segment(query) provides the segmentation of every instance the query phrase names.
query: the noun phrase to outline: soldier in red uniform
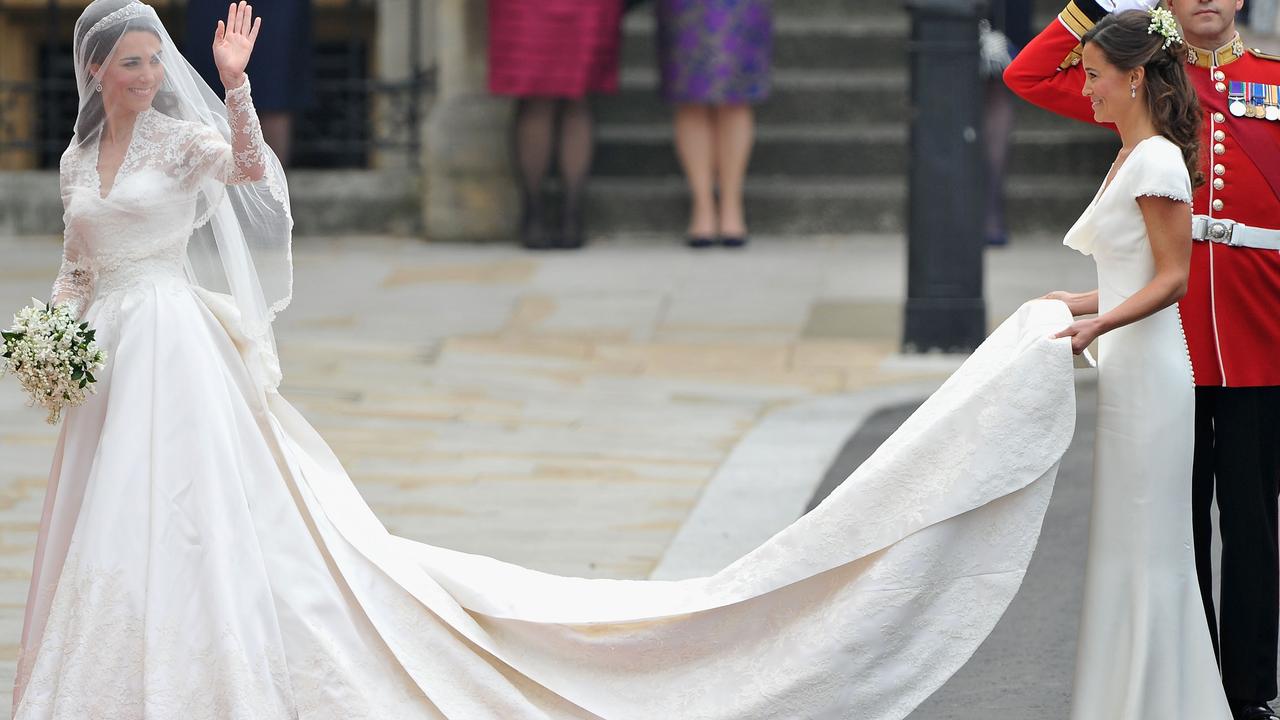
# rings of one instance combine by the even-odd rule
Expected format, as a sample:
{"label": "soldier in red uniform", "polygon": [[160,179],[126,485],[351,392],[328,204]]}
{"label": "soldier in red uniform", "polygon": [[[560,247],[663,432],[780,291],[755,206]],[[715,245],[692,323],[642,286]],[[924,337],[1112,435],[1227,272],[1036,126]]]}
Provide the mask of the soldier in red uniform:
{"label": "soldier in red uniform", "polygon": [[[1235,28],[1235,16],[1244,0],[1169,0],[1186,39],[1188,72],[1200,98],[1204,116],[1204,170],[1207,181],[1194,195],[1193,251],[1189,287],[1180,307],[1196,381],[1196,439],[1192,494],[1197,566],[1202,597],[1221,667],[1222,679],[1236,719],[1277,720],[1268,704],[1277,694],[1277,617],[1280,604],[1280,554],[1277,549],[1277,495],[1280,491],[1280,57],[1245,48]],[[1085,78],[1080,63],[1080,37],[1115,6],[1115,0],[1074,0],[1017,57],[1003,77],[1013,91],[1034,104],[1080,121],[1093,122],[1091,103],[1081,93]],[[1216,493],[1223,544],[1220,624],[1214,617],[1210,509]]]}

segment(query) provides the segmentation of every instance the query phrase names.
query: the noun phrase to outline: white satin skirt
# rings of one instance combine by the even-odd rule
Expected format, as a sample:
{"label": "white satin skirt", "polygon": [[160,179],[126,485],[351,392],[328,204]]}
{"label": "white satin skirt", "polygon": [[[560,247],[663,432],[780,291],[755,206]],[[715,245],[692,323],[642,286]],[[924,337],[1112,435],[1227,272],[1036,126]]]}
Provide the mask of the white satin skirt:
{"label": "white satin skirt", "polygon": [[282,397],[254,385],[228,328],[193,289],[177,280],[144,284],[96,301],[87,315],[111,357],[96,397],[67,414],[50,478],[27,608],[14,707],[20,720],[269,720],[606,718],[611,720],[799,718],[900,719],[958,670],[987,636],[1020,586],[1075,422],[1070,345],[1047,337],[1069,322],[1064,305],[1040,300],[1023,307],[870,459],[821,505],[759,548],[714,576],[679,582],[613,581],[557,577],[392,536],[379,524],[324,441]]}

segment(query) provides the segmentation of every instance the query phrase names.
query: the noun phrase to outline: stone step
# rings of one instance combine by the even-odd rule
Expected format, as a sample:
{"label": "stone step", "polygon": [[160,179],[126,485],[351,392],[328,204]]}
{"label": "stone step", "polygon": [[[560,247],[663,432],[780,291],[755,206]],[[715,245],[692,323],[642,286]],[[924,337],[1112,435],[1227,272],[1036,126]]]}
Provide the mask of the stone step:
{"label": "stone step", "polygon": [[[906,14],[903,3],[899,0],[777,0],[773,5],[775,16],[780,19],[791,16],[804,17],[867,17],[900,14]],[[632,14],[642,14],[642,10]]]}
{"label": "stone step", "polygon": [[[807,70],[830,69],[850,70],[903,67],[907,59],[908,17],[902,15],[854,19],[838,18],[781,16],[775,23],[773,66],[778,69],[794,68]],[[655,22],[650,13],[636,13],[625,22],[622,52],[622,66],[629,69],[652,67],[656,61]]]}
{"label": "stone step", "polygon": [[[905,14],[904,4],[899,0],[778,0],[772,4],[775,18],[824,16],[845,18],[853,16],[861,17],[878,16],[889,14]],[[652,15],[654,2],[650,1],[630,12],[628,17],[645,16]]]}
{"label": "stone step", "polygon": [[[761,175],[822,176],[853,176],[872,177],[905,173],[908,161],[908,129],[902,125],[849,126],[836,124],[799,125],[759,126],[751,161],[751,172]],[[1044,172],[1048,168],[1060,175],[1095,179],[1102,176],[1117,151],[1116,137],[1104,130],[1083,126],[1053,130],[1019,129],[1014,134],[1010,162],[1010,174]],[[649,177],[681,174],[675,153],[670,124],[601,127],[593,169],[596,176]]]}
{"label": "stone step", "polygon": [[[905,123],[908,118],[908,77],[904,68],[877,70],[775,70],[772,97],[756,107],[757,119],[761,124],[779,124],[791,122],[860,124]],[[622,73],[620,92],[616,95],[596,97],[593,102],[601,125],[669,122],[672,108],[658,96],[656,73],[651,69],[632,69]],[[1051,128],[1076,128],[1080,125],[1016,99],[1016,123],[1018,127]]]}
{"label": "stone step", "polygon": [[[756,175],[748,179],[746,198],[752,231],[761,234],[850,234],[862,232],[903,232],[905,228],[906,177],[897,174],[879,178],[820,177],[772,177]],[[289,174],[297,237],[351,234],[415,234],[419,216],[416,185],[402,173],[382,172],[357,177],[346,172],[294,171]],[[640,178],[597,177],[591,185],[589,203],[593,235],[661,233],[676,237],[683,231],[688,211],[686,186],[680,176]],[[1010,177],[1007,188],[1009,220],[1014,232],[1034,232],[1060,236],[1078,216],[1097,190],[1098,176],[1086,178],[1030,175]],[[62,230],[56,171],[0,173],[0,235],[58,235]],[[351,197],[354,188],[379,188],[370,190]]]}
{"label": "stone step", "polygon": [[[763,235],[853,234],[865,232],[905,232],[906,177],[896,176],[874,179],[852,179],[841,177],[774,177],[754,176],[748,179],[745,197],[751,231]],[[593,235],[661,233],[678,239],[684,231],[688,210],[687,190],[681,177],[662,177],[646,179],[596,178],[590,189],[590,220]],[[1033,233],[1061,237],[1088,204],[1098,188],[1095,180],[1065,180],[1056,176],[1020,176],[1009,179],[1006,198],[1012,233]]]}
{"label": "stone step", "polygon": [[[385,234],[408,235],[419,233],[421,225],[420,182],[412,173],[394,170],[361,171],[335,170],[290,170],[288,176],[295,235]],[[57,171],[0,171],[0,236],[45,235],[61,235],[63,228]]]}

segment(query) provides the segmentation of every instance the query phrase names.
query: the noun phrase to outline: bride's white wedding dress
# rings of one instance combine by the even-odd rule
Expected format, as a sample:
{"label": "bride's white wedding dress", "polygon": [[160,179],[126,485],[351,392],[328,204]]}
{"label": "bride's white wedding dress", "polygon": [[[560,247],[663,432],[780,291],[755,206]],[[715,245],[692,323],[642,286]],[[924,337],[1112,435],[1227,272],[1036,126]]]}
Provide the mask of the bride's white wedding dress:
{"label": "bride's white wedding dress", "polygon": [[[1070,321],[1064,304],[1039,300],[1023,307],[872,457],[818,508],[739,561],[711,577],[677,582],[604,581],[556,577],[391,536],[370,511],[323,440],[281,396],[258,378],[233,304],[188,282],[183,260],[197,210],[192,174],[238,183],[230,145],[153,109],[141,114],[119,175],[104,198],[93,144],[69,150],[62,167],[67,213],[67,262],[58,286],[81,299],[110,361],[90,402],[67,412],[44,505],[15,690],[15,718],[36,719],[274,720],[607,718],[611,720],[815,718],[901,719],[970,657],[1016,594],[1034,548],[1059,462],[1074,431],[1074,389],[1070,345],[1048,337]],[[247,91],[231,112],[249,112]]]}
{"label": "bride's white wedding dress", "polygon": [[[1232,717],[1222,688],[1196,578],[1192,541],[1191,482],[1193,448],[1194,388],[1192,369],[1176,303],[1144,319],[1102,335],[1098,342],[1098,412],[1094,483],[1085,592],[1071,717],[1075,720],[1228,720]],[[1065,238],[1065,244],[1094,257],[1098,271],[1100,312],[1107,312],[1147,285],[1155,275],[1154,257],[1137,197],[1156,196],[1191,203],[1191,184],[1179,147],[1156,135],[1137,144],[1110,182],[1105,184]]]}

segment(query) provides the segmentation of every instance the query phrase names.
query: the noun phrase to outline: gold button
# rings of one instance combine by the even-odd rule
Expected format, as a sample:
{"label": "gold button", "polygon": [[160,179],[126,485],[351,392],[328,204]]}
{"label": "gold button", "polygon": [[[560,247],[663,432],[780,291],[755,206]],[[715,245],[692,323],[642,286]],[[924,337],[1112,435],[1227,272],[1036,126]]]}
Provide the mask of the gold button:
{"label": "gold button", "polygon": [[1225,121],[1225,116],[1220,112],[1215,112],[1213,115],[1214,122],[1221,123]]}
{"label": "gold button", "polygon": [[1221,164],[1216,164],[1213,169],[1215,174],[1221,176],[1225,174],[1225,166]]}
{"label": "gold button", "polygon": [[1220,130],[1216,130],[1213,134],[1214,140],[1219,142],[1224,141],[1226,136],[1224,131]]}
{"label": "gold button", "polygon": [[1215,178],[1213,181],[1213,186],[1215,190],[1221,190],[1224,188],[1225,184],[1224,180],[1221,178]]}
{"label": "gold button", "polygon": [[1225,146],[1221,143],[1216,143],[1213,147],[1213,152],[1217,155],[1223,155],[1225,152]]}
{"label": "gold button", "polygon": [[1221,81],[1225,80],[1225,73],[1220,70],[1216,70],[1213,75],[1215,81]]}
{"label": "gold button", "polygon": [[1222,211],[1224,206],[1224,202],[1220,199],[1215,199],[1212,203],[1212,208],[1216,211]]}
{"label": "gold button", "polygon": [[1215,85],[1215,90],[1220,93],[1225,92],[1227,86],[1222,82],[1216,82]]}

